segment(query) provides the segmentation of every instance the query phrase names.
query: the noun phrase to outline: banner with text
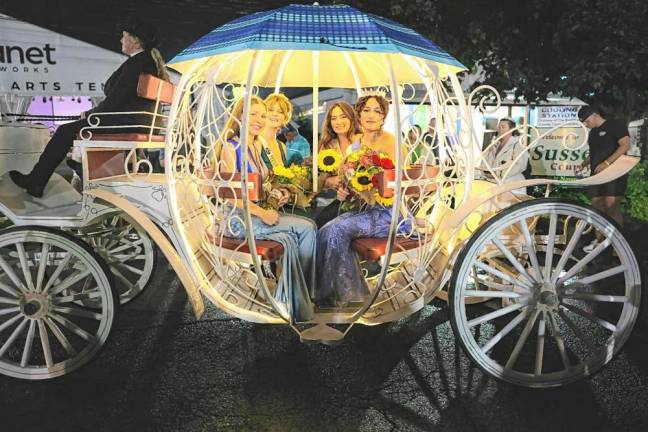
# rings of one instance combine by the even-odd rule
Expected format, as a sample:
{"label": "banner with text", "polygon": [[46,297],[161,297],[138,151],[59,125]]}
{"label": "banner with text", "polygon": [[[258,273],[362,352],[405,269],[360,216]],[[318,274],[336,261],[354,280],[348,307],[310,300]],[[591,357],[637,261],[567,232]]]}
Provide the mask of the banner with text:
{"label": "banner with text", "polygon": [[[125,60],[126,56],[92,45],[4,15],[0,14],[0,94],[11,94],[25,96],[51,96],[56,95],[65,96],[103,96],[103,84],[113,71]],[[119,47],[118,35],[115,34],[115,48]]]}
{"label": "banner with text", "polygon": [[[559,128],[544,137],[535,147],[530,150],[530,154],[531,174],[539,176],[557,176],[574,177],[576,167],[580,165],[589,154],[589,148],[586,142],[581,145],[587,138],[586,133],[582,128]],[[541,135],[546,133],[553,128],[548,127],[538,129]]]}

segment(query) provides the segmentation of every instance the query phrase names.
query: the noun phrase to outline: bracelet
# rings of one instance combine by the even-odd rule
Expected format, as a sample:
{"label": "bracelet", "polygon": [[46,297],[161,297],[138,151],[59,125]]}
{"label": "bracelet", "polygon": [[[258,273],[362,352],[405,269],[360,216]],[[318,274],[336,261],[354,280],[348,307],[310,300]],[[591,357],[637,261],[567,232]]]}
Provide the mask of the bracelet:
{"label": "bracelet", "polygon": [[606,158],[603,162],[607,164],[607,166],[610,166],[611,164]]}

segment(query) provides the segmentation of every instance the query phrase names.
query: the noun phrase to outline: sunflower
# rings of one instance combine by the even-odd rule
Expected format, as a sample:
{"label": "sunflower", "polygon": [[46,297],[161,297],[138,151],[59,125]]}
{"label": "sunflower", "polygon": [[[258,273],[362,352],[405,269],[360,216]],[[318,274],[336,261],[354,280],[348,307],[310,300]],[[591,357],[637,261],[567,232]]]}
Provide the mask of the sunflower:
{"label": "sunflower", "polygon": [[284,167],[280,165],[273,168],[273,170],[274,176],[283,177],[289,180],[294,178],[295,176],[294,172],[288,168]]}
{"label": "sunflower", "polygon": [[389,206],[393,205],[394,201],[393,197],[388,197],[390,198],[383,197],[377,192],[375,192],[374,195],[375,202],[379,205],[384,206]]}
{"label": "sunflower", "polygon": [[351,180],[351,186],[356,190],[360,192],[363,191],[370,190],[372,187],[372,176],[368,172],[364,171],[357,171]]}
{"label": "sunflower", "polygon": [[320,152],[318,156],[318,166],[319,170],[326,172],[333,172],[337,171],[341,164],[342,160],[340,153],[334,149],[325,149]]}

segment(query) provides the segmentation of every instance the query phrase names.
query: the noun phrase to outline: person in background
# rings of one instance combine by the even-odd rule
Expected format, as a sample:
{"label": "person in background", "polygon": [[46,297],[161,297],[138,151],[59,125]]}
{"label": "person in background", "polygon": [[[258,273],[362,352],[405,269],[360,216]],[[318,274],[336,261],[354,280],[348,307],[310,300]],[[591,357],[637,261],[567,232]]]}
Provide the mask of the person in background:
{"label": "person in background", "polygon": [[[504,182],[511,182],[525,179],[524,171],[526,171],[529,161],[529,152],[521,141],[519,132],[516,128],[516,123],[511,119],[506,117],[499,120],[497,127],[497,137],[494,143],[489,146],[484,155],[484,158],[493,173]],[[520,188],[510,191],[515,194],[526,194],[526,188]]]}
{"label": "person in background", "polygon": [[286,166],[290,166],[292,164],[301,164],[305,160],[311,156],[310,144],[305,137],[301,136],[297,128],[291,123],[289,123],[284,130],[284,136],[286,140],[287,153],[286,160]]}
{"label": "person in background", "polygon": [[[630,140],[628,128],[625,124],[617,120],[607,120],[598,109],[590,106],[583,106],[578,113],[579,120],[590,130],[588,135],[589,155],[582,163],[581,170],[590,165],[591,175],[598,174],[605,170],[617,159],[626,153],[630,147]],[[621,198],[625,193],[627,185],[627,174],[607,183],[589,187],[588,194],[592,199],[593,206],[616,221],[619,225],[623,227],[623,218],[621,210]],[[595,249],[602,240],[597,232],[597,237],[589,244],[582,249],[588,253]]]}
{"label": "person in background", "polygon": [[[48,143],[38,161],[29,174],[24,174],[14,170],[9,172],[12,181],[31,195],[38,198],[42,197],[45,187],[56,168],[63,160],[73,144],[75,138],[82,128],[89,126],[87,119],[93,114],[119,112],[153,112],[155,102],[137,96],[137,87],[140,74],[150,74],[162,79],[168,80],[164,62],[157,48],[159,41],[154,27],[138,19],[130,19],[122,25],[121,50],[130,57],[106,80],[104,90],[106,97],[98,106],[81,114],[80,119],[60,126]],[[151,122],[150,116],[141,115],[100,115],[100,126],[117,126],[147,124]],[[110,133],[142,132],[135,127],[131,129],[117,128]],[[99,129],[103,133],[107,133],[106,129]]]}

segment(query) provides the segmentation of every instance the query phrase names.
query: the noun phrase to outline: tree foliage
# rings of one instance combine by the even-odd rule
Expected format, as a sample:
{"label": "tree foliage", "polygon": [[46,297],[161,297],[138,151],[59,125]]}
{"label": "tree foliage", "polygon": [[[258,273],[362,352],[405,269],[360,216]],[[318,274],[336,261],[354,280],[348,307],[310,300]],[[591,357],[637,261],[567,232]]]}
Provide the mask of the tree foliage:
{"label": "tree foliage", "polygon": [[366,11],[389,17],[418,31],[455,56],[473,71],[479,63],[485,72],[484,81],[500,89],[510,89],[532,103],[544,100],[551,93],[573,96],[598,105],[620,117],[635,118],[648,112],[648,3],[644,0],[502,0],[495,2],[488,0],[396,0],[384,1],[363,0],[351,1],[352,5]]}

